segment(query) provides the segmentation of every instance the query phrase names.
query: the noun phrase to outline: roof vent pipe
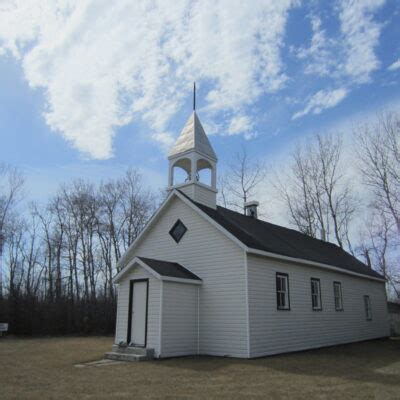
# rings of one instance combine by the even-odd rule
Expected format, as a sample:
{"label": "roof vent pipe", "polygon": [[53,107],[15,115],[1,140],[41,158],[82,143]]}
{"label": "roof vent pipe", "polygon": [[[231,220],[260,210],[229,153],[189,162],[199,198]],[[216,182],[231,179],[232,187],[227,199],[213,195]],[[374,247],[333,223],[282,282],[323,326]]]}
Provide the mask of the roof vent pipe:
{"label": "roof vent pipe", "polygon": [[250,201],[244,203],[244,207],[245,215],[256,219],[258,218],[257,211],[257,207],[259,206],[259,202],[257,201]]}

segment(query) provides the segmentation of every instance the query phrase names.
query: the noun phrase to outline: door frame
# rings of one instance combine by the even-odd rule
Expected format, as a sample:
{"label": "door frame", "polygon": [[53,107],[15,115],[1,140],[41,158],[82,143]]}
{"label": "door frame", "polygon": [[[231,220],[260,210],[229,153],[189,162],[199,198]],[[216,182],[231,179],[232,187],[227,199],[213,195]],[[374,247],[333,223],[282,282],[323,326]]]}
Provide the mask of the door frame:
{"label": "door frame", "polygon": [[127,336],[127,344],[129,345],[131,341],[132,321],[132,303],[133,297],[134,283],[141,282],[146,282],[146,307],[145,330],[145,336],[144,345],[139,345],[136,347],[146,347],[147,345],[147,336],[148,314],[148,309],[149,287],[149,280],[150,279],[147,278],[143,279],[136,279],[130,280],[129,295],[128,319]]}

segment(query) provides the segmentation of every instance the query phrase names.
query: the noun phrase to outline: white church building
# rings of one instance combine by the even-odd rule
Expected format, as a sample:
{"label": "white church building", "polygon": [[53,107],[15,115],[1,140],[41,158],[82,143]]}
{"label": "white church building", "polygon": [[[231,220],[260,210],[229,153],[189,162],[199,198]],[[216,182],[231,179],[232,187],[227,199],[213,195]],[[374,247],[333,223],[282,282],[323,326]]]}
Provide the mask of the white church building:
{"label": "white church building", "polygon": [[[106,354],[108,358],[134,360],[194,355],[208,355],[250,358],[384,337],[389,336],[389,327],[384,278],[357,259],[334,244],[313,238],[294,230],[269,223],[257,218],[257,202],[247,203],[245,215],[216,205],[217,158],[198,117],[193,111],[169,156],[169,194],[140,235],[131,245],[119,262],[119,271],[114,280],[118,287],[118,298],[115,340],[112,352]],[[177,184],[174,176],[177,166],[187,172],[187,180]],[[199,171],[210,169],[211,182],[201,182]]]}

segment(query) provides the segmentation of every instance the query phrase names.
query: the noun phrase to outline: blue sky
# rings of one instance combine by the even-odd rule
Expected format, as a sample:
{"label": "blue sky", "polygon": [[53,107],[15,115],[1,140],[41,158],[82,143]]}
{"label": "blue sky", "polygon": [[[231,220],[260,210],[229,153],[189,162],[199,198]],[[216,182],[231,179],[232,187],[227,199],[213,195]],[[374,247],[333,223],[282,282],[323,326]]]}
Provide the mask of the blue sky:
{"label": "blue sky", "polygon": [[196,79],[198,114],[219,157],[219,165],[221,170],[244,142],[250,153],[272,164],[285,162],[294,143],[311,134],[339,130],[348,135],[352,125],[384,108],[400,109],[400,2],[392,0],[329,1],[211,1],[193,2],[182,0],[156,2],[108,1],[3,1],[0,5],[0,160],[20,167],[26,173],[28,194],[34,199],[41,200],[54,193],[60,183],[76,178],[96,180],[122,175],[127,167],[138,167],[155,190],[167,184],[167,150],[179,133],[192,109],[192,82]]}

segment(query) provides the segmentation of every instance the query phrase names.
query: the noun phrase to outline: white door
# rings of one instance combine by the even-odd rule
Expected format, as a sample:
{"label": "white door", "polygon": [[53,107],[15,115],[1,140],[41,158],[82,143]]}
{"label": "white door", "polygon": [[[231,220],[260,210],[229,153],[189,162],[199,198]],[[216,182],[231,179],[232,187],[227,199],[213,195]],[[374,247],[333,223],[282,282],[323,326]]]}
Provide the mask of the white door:
{"label": "white door", "polygon": [[147,311],[147,281],[133,282],[132,306],[131,309],[132,310],[131,323],[131,343],[138,346],[146,346],[146,317]]}

